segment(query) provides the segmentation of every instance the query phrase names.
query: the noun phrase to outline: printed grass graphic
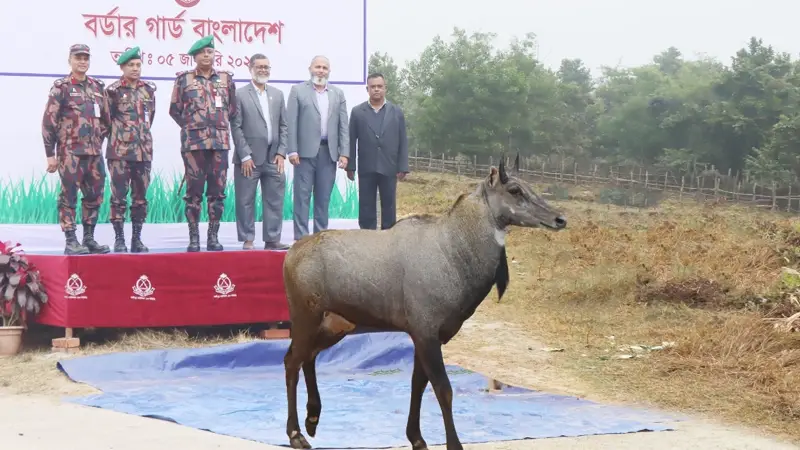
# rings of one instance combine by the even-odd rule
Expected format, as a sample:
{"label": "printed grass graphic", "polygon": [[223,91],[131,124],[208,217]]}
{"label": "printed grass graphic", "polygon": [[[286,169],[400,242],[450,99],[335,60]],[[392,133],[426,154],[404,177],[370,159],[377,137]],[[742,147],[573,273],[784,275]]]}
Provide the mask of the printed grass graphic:
{"label": "printed grass graphic", "polygon": [[[0,224],[58,224],[57,199],[61,183],[50,181],[46,175],[37,180],[16,180],[12,181],[0,180]],[[182,175],[166,175],[154,173],[147,195],[149,203],[147,223],[178,223],[185,222],[183,194],[185,194],[185,183],[180,193],[176,192],[181,183]],[[346,180],[346,186],[344,197],[338,188],[334,188],[331,198],[329,212],[331,219],[353,219],[358,217],[358,199],[356,183]],[[226,185],[225,209],[222,222],[235,222],[235,202],[233,180]],[[292,186],[290,181],[286,186],[283,214],[283,220],[291,220],[293,212]],[[100,209],[99,223],[109,223],[110,189],[107,177],[104,201]],[[256,221],[261,221],[263,216],[260,189],[256,199]],[[79,224],[81,215],[81,196],[79,192],[76,214]],[[201,221],[208,221],[204,197],[202,208]],[[313,196],[310,210],[313,211]],[[129,211],[125,219],[129,222]]]}

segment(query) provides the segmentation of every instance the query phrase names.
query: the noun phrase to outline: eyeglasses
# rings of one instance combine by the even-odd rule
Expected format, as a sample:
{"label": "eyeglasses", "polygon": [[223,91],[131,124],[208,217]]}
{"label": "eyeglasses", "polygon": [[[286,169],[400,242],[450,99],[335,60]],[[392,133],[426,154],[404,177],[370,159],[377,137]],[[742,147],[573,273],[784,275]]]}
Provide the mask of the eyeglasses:
{"label": "eyeglasses", "polygon": [[255,69],[259,71],[263,71],[270,70],[271,68],[270,66],[264,65],[260,65],[258,66],[254,66],[254,70]]}

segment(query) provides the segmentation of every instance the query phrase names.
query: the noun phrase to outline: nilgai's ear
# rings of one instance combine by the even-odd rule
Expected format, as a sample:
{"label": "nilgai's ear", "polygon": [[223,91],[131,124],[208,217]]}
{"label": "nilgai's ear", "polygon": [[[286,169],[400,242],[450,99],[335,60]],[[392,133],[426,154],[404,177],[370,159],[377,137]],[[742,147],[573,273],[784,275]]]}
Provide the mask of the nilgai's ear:
{"label": "nilgai's ear", "polygon": [[487,182],[490,187],[494,187],[498,185],[500,182],[500,177],[499,172],[497,168],[493,166],[491,166],[489,170],[489,175],[487,178]]}
{"label": "nilgai's ear", "polygon": [[505,185],[508,181],[508,176],[506,172],[505,165],[505,154],[501,159],[499,166],[499,174],[500,182]]}

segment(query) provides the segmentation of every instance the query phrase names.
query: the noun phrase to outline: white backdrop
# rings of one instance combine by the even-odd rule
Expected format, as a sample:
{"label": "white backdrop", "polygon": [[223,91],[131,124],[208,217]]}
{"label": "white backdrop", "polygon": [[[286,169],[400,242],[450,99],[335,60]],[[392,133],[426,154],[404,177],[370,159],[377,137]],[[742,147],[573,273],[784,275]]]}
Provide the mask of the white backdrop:
{"label": "white backdrop", "polygon": [[[0,78],[3,82],[6,107],[0,109],[0,161],[0,223],[53,223],[52,219],[35,219],[20,202],[21,191],[29,204],[37,199],[29,190],[57,182],[57,175],[47,175],[41,132],[41,121],[47,95],[54,80],[69,73],[68,49],[74,42],[90,45],[92,56],[89,74],[110,84],[122,74],[115,62],[116,57],[128,48],[139,46],[143,54],[143,77],[157,84],[157,105],[154,127],[154,173],[166,179],[181,178],[183,171],[179,150],[179,130],[168,114],[170,96],[176,73],[194,67],[186,53],[193,43],[209,33],[215,36],[218,68],[234,72],[238,87],[248,83],[247,57],[255,53],[263,53],[271,59],[271,84],[283,91],[286,99],[291,85],[308,79],[308,67],[314,55],[323,54],[331,60],[331,82],[343,90],[347,98],[348,115],[353,106],[366,100],[366,0],[337,0],[333,6],[329,1],[309,0],[298,2],[267,0],[93,0],[89,2],[51,2],[36,8],[24,2],[6,4],[0,17],[0,36],[5,43],[4,58],[0,59]],[[38,203],[55,211],[55,199],[51,191]],[[347,183],[343,172],[339,171],[337,185],[343,194]],[[291,186],[292,167],[287,163],[288,186]],[[8,208],[16,209],[16,214],[2,213]]]}

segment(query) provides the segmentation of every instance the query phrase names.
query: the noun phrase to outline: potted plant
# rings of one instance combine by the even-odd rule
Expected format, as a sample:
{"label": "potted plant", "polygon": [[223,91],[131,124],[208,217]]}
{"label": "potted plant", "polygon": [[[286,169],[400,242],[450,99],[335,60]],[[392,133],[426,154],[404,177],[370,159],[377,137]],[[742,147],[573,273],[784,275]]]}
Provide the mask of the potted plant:
{"label": "potted plant", "polygon": [[22,334],[25,328],[26,314],[30,313],[34,315],[38,314],[43,304],[47,303],[48,298],[41,280],[38,268],[27,260],[19,244],[13,245],[9,242],[0,242],[0,317],[2,317],[2,326],[0,326],[0,355],[6,356],[17,354],[21,348],[22,340]]}

